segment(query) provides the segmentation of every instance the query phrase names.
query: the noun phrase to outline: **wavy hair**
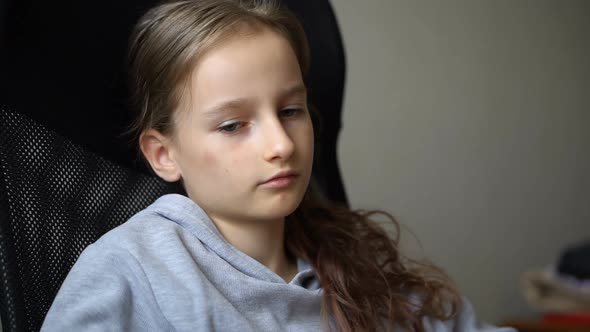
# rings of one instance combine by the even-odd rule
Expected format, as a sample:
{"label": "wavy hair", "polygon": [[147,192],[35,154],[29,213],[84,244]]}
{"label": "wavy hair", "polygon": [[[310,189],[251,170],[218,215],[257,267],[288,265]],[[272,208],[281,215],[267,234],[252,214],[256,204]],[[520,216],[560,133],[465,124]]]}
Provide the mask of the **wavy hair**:
{"label": "wavy hair", "polygon": [[[399,242],[400,226],[392,216],[383,211],[353,211],[345,207],[333,205],[318,199],[308,190],[299,207],[286,219],[285,238],[288,253],[312,263],[323,289],[322,312],[327,329],[343,331],[379,331],[392,329],[394,325],[413,331],[424,331],[422,319],[428,317],[443,320],[452,319],[461,304],[460,297],[443,271],[432,265],[404,258],[400,253]],[[179,103],[181,90],[200,55],[226,39],[243,32],[244,27],[252,29],[271,29],[285,38],[295,51],[304,78],[309,66],[309,48],[303,28],[294,15],[273,0],[191,0],[185,1],[165,2],[149,10],[137,23],[131,35],[129,53],[130,83],[136,114],[132,129],[139,136],[146,130],[152,128],[169,135],[174,131],[172,115]],[[392,237],[375,220],[378,215],[385,216],[397,231]]]}

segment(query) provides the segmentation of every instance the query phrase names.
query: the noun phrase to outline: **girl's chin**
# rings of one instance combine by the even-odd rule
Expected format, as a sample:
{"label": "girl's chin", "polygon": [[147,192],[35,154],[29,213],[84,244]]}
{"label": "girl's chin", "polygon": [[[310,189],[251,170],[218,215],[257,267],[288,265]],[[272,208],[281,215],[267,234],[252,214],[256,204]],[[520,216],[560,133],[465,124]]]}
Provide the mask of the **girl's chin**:
{"label": "girl's chin", "polygon": [[261,219],[281,219],[286,217],[294,212],[297,208],[299,206],[300,200],[288,203],[286,202],[282,204],[278,204],[278,206],[273,206],[262,209],[265,211],[259,211]]}

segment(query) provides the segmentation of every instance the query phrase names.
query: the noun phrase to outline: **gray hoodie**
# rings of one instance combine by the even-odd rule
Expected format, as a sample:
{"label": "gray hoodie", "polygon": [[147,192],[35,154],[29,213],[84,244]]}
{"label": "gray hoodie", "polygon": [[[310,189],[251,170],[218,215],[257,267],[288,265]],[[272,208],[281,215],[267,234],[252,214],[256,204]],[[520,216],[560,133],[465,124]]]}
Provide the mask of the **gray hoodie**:
{"label": "gray hoodie", "polygon": [[[320,311],[322,290],[313,269],[303,261],[298,261],[298,273],[289,283],[254,259],[241,252],[225,241],[205,212],[188,197],[172,194],[164,196],[120,226],[112,230],[84,250],[64,282],[44,321],[42,331],[318,331],[324,328]],[[478,326],[471,306],[467,301],[456,320],[444,322],[424,319],[428,331],[509,331],[513,330]]]}

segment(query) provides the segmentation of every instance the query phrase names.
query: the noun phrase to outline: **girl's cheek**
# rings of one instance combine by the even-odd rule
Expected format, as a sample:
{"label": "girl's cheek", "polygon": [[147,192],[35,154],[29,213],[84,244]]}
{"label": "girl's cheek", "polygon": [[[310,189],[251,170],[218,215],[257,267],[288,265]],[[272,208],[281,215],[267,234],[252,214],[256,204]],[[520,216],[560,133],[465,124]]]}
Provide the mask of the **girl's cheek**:
{"label": "girl's cheek", "polygon": [[206,150],[206,151],[203,152],[203,160],[205,165],[208,166],[214,166],[218,164],[218,161],[214,153],[214,152]]}
{"label": "girl's cheek", "polygon": [[242,168],[239,166],[245,166],[243,160],[239,158],[233,158],[232,161],[232,168],[236,169],[237,168]]}

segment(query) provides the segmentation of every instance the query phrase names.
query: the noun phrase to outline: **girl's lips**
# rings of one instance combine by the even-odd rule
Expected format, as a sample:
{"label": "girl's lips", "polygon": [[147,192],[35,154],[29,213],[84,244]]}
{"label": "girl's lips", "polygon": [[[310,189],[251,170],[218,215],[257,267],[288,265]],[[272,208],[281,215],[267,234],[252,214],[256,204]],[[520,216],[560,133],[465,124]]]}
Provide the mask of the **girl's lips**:
{"label": "girl's lips", "polygon": [[276,177],[272,179],[261,184],[262,187],[269,188],[284,188],[289,186],[295,182],[298,176],[294,174],[291,175]]}

